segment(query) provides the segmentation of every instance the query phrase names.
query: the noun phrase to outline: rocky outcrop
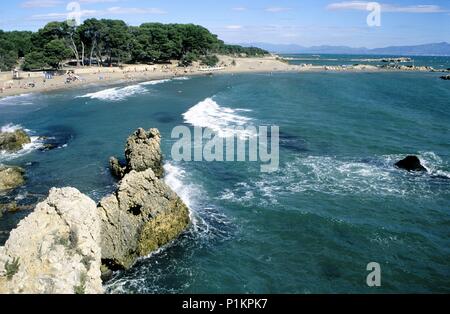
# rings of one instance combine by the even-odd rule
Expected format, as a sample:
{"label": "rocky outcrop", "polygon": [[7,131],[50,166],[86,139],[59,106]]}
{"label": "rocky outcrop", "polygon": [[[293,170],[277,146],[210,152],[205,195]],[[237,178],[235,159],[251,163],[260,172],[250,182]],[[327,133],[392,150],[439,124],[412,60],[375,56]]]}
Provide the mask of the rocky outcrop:
{"label": "rocky outcrop", "polygon": [[444,76],[439,77],[443,80],[450,80],[450,75],[446,75]]}
{"label": "rocky outcrop", "polygon": [[28,144],[32,142],[30,138],[24,130],[20,129],[18,130],[13,131],[15,132],[0,132],[0,151],[14,152],[18,151],[22,149],[24,144]]}
{"label": "rocky outcrop", "polygon": [[120,179],[126,174],[134,170],[137,171],[144,171],[148,169],[152,169],[157,177],[160,178],[164,177],[163,159],[160,147],[161,137],[159,130],[155,129],[151,129],[148,131],[143,130],[145,129],[140,128],[129,137],[126,144],[125,152],[126,164],[125,166],[121,166],[117,158],[111,156],[110,163],[112,174]]}
{"label": "rocky outcrop", "polygon": [[123,178],[114,194],[104,198],[99,204],[98,209],[102,224],[102,238],[101,245],[103,262],[110,269],[130,268],[138,257],[146,256],[179,236],[189,225],[189,210],[183,202],[161,179],[163,174],[162,165],[162,156],[160,146],[161,137],[158,129],[152,129],[147,132],[143,129],[138,129],[133,135],[128,138],[125,153],[127,165],[123,167],[115,157],[110,159],[111,170],[116,177]]}
{"label": "rocky outcrop", "polygon": [[101,236],[102,258],[106,266],[111,269],[130,268],[138,257],[146,256],[176,238],[185,230],[189,223],[189,211],[187,207],[177,195],[161,180],[157,178],[151,168],[141,172],[133,171],[125,176],[121,182],[116,193],[101,200],[98,209],[102,224]]}
{"label": "rocky outcrop", "polygon": [[6,191],[14,189],[20,186],[25,182],[24,175],[25,171],[22,168],[18,167],[14,167],[10,166],[0,165],[0,193]]}
{"label": "rocky outcrop", "polygon": [[123,168],[117,159],[111,159],[111,165],[121,179],[116,192],[106,197],[97,205],[88,197],[73,188],[52,189],[47,199],[36,206],[35,210],[12,231],[4,247],[0,247],[0,293],[102,293],[101,271],[130,268],[139,257],[146,256],[179,236],[189,225],[189,210],[180,198],[162,181],[162,162],[159,131],[154,129],[147,132],[140,128],[128,139],[126,150],[127,165]]}
{"label": "rocky outcrop", "polygon": [[419,158],[416,156],[407,156],[405,159],[401,160],[395,164],[395,166],[401,169],[409,171],[415,171],[426,172],[427,170],[421,163]]}
{"label": "rocky outcrop", "polygon": [[0,247],[0,293],[68,293],[103,293],[100,269],[101,262],[100,239],[100,222],[96,209],[96,204],[89,198],[73,188],[64,188],[62,189],[52,189],[47,199],[36,206],[34,212],[20,222],[17,228],[11,232],[9,238],[4,247]]}

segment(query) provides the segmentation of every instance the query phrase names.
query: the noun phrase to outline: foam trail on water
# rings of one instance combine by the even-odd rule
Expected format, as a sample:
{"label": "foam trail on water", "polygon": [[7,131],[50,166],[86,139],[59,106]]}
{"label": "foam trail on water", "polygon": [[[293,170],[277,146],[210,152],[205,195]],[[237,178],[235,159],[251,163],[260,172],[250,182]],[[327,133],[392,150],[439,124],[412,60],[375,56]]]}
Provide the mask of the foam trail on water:
{"label": "foam trail on water", "polygon": [[186,174],[184,170],[170,163],[165,163],[164,168],[166,174],[164,178],[165,183],[174,191],[178,194],[185,204],[191,209],[192,203],[191,199],[193,192],[189,185],[184,185],[182,181]]}
{"label": "foam trail on water", "polygon": [[33,103],[31,101],[30,103],[30,98],[34,95],[32,94],[28,93],[26,94],[22,94],[14,96],[8,96],[0,99],[0,105],[15,105],[13,106],[22,105],[29,105]]}
{"label": "foam trail on water", "polygon": [[111,88],[92,93],[89,93],[82,96],[78,96],[77,98],[86,98],[103,100],[108,101],[120,101],[124,100],[129,97],[136,94],[142,94],[148,92],[145,88],[140,85],[132,85],[121,88],[117,87],[115,88]]}
{"label": "foam trail on water", "polygon": [[221,137],[231,137],[236,135],[240,138],[245,138],[253,136],[255,135],[245,130],[240,131],[235,129],[238,127],[245,127],[251,123],[252,119],[239,114],[241,112],[247,112],[252,111],[247,109],[234,109],[226,107],[222,107],[215,101],[211,98],[207,98],[192,107],[186,112],[183,115],[185,122],[197,127],[208,128],[212,130]]}
{"label": "foam trail on water", "polygon": [[161,80],[154,80],[140,83],[139,85],[145,86],[148,85],[156,85],[172,81],[169,79],[163,79]]}

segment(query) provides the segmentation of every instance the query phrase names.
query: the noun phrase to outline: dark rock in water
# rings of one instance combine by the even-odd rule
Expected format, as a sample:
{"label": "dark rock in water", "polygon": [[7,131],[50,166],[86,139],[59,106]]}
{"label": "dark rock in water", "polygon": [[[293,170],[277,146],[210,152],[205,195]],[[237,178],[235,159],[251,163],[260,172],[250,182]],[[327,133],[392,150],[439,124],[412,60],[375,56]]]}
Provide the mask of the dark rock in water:
{"label": "dark rock in water", "polygon": [[25,183],[24,175],[25,171],[22,168],[18,167],[12,167],[8,166],[0,165],[0,192],[11,190],[12,190],[20,186]]}
{"label": "dark rock in water", "polygon": [[40,147],[41,152],[42,151],[47,151],[52,150],[58,148],[58,146],[54,144],[50,143],[44,143],[41,149]]}
{"label": "dark rock in water", "polygon": [[28,144],[31,143],[31,139],[25,131],[21,129],[20,129],[13,132],[0,132],[0,150],[6,151],[9,152],[16,152],[22,149],[24,144]]}
{"label": "dark rock in water", "polygon": [[444,80],[450,80],[450,75],[446,75],[444,76],[439,77]]}
{"label": "dark rock in water", "polygon": [[21,205],[16,202],[17,201],[12,201],[12,202],[4,204],[1,204],[0,202],[0,211],[13,213],[24,210],[31,210],[36,206],[32,205]]}
{"label": "dark rock in water", "polygon": [[416,171],[427,172],[426,168],[422,165],[418,157],[416,156],[407,156],[406,158],[396,163],[395,166],[401,169],[403,169],[409,171]]}

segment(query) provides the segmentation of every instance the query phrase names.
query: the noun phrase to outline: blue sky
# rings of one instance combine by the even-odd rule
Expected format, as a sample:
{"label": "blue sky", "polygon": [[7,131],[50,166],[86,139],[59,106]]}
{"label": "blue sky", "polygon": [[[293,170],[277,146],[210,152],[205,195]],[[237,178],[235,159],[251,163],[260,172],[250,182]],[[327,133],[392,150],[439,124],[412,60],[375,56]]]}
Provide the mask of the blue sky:
{"label": "blue sky", "polygon": [[[392,45],[406,45],[446,41],[450,43],[450,0],[387,0],[379,3],[381,10],[381,25],[377,27],[369,27],[367,23],[367,1],[312,0],[308,1],[296,0],[179,0],[77,0],[80,6],[82,19],[93,17],[100,18],[113,18],[125,20],[129,25],[138,25],[144,22],[158,22],[195,23],[205,26],[225,41],[231,43],[242,43],[261,42],[305,45],[345,45],[355,47],[365,46],[371,48]],[[68,12],[66,8],[70,1],[60,0],[11,0],[0,2],[0,30],[37,30],[51,20],[64,20]]]}

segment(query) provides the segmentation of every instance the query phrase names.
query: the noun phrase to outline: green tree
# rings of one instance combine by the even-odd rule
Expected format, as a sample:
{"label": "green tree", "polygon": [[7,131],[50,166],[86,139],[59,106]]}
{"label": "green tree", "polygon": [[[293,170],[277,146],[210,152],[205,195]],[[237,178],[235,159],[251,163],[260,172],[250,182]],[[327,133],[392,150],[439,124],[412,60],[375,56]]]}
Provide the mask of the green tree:
{"label": "green tree", "polygon": [[60,67],[60,63],[71,56],[71,51],[68,49],[64,40],[58,39],[54,39],[44,46],[44,50],[45,62],[54,69],[58,69]]}
{"label": "green tree", "polygon": [[43,52],[42,52],[35,51],[31,52],[25,56],[25,60],[22,66],[23,70],[27,71],[40,70],[44,69],[48,66],[47,65],[45,61],[45,57]]}

